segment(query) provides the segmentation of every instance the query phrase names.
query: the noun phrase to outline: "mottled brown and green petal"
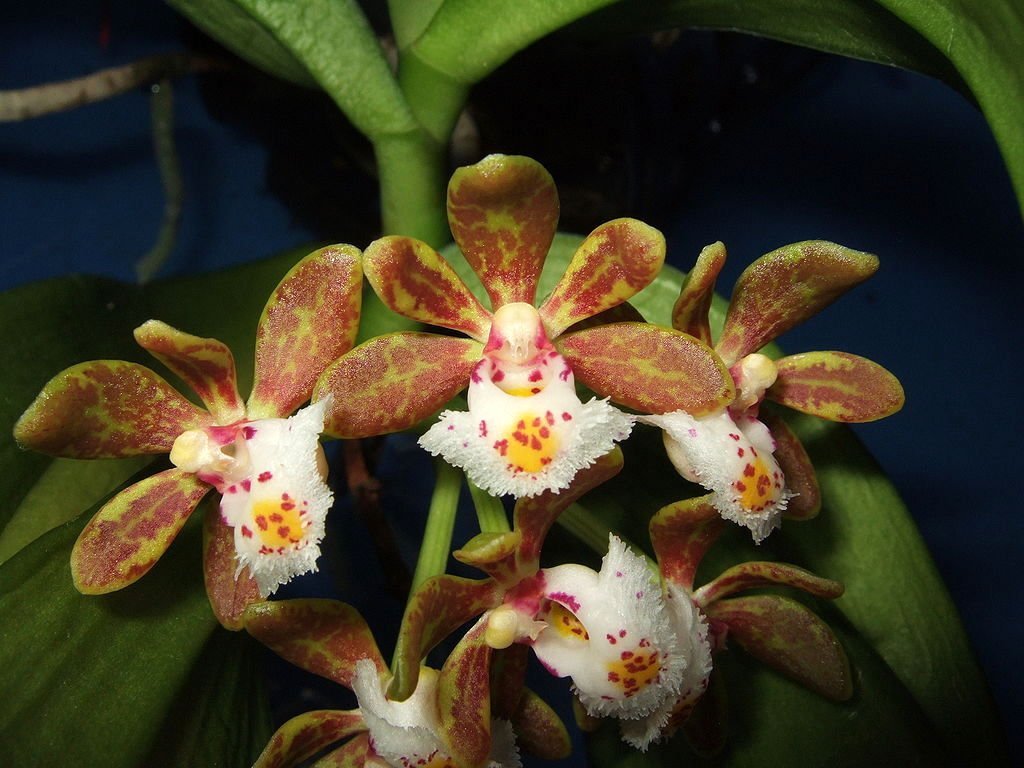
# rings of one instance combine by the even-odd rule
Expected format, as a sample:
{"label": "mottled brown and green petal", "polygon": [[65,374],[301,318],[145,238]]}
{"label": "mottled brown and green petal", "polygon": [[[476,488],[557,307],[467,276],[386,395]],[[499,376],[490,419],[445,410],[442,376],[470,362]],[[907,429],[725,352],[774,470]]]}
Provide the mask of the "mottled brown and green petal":
{"label": "mottled brown and green petal", "polygon": [[713,670],[708,680],[708,688],[685,716],[681,724],[671,717],[666,732],[667,736],[681,726],[689,745],[699,756],[708,757],[715,755],[724,748],[727,737],[727,690],[719,673]]}
{"label": "mottled brown and green petal", "polygon": [[461,768],[483,768],[488,762],[491,746],[490,665],[492,650],[484,641],[487,620],[485,616],[463,636],[441,668],[438,685],[438,703],[440,715],[440,734],[449,753]]}
{"label": "mottled brown and green petal", "polygon": [[487,341],[491,320],[490,314],[479,302],[445,259],[426,243],[409,237],[389,236],[372,242],[364,253],[364,269],[367,279],[384,304],[399,314],[420,322],[463,332],[480,341]]}
{"label": "mottled brown and green petal", "polygon": [[561,513],[586,493],[619,473],[623,465],[622,451],[616,447],[589,467],[580,471],[573,479],[568,488],[560,492],[547,491],[536,496],[519,499],[515,506],[513,516],[514,528],[522,537],[516,556],[512,583],[504,583],[507,589],[522,579],[533,575],[539,569],[541,549],[548,532]]}
{"label": "mottled brown and green petal", "polygon": [[712,339],[709,321],[709,311],[714,293],[715,282],[720,271],[726,260],[726,249],[723,243],[717,242],[703,248],[693,268],[684,280],[680,293],[672,312],[672,327],[695,337],[712,346]]}
{"label": "mottled brown and green petal", "polygon": [[651,519],[649,526],[650,539],[664,579],[687,590],[692,590],[696,572],[703,557],[724,530],[725,524],[712,502],[713,494],[676,502],[660,509]]}
{"label": "mottled brown and green petal", "polygon": [[728,625],[728,637],[757,659],[815,692],[831,700],[844,701],[852,695],[852,684],[848,659],[841,645],[829,626],[805,606],[790,599],[773,595],[762,595],[721,600],[708,607],[708,617]]}
{"label": "mottled brown and green petal", "polygon": [[784,563],[761,561],[748,561],[731,567],[710,582],[704,585],[694,593],[693,599],[701,608],[705,608],[713,602],[743,591],[757,588],[781,586],[796,588],[821,598],[834,599],[842,595],[844,588],[841,583],[820,577],[799,567]]}
{"label": "mottled brown and green petal", "polygon": [[422,660],[431,649],[461,625],[499,603],[502,593],[491,579],[475,580],[446,575],[429,578],[410,596],[401,625],[394,655],[393,669],[394,677],[388,689],[388,698],[401,701],[409,697],[415,690]]}
{"label": "mottled brown and green petal", "polygon": [[369,734],[360,734],[341,747],[329,753],[313,764],[312,768],[363,768],[369,752]]}
{"label": "mottled brown and green petal", "polygon": [[223,425],[232,424],[245,418],[245,406],[238,392],[235,362],[231,351],[224,343],[212,338],[203,338],[184,333],[158,320],[150,320],[134,330],[135,339],[138,343],[183,380],[200,398],[212,415],[216,423]]}
{"label": "mottled brown and green petal", "polygon": [[50,380],[14,426],[14,437],[22,447],[51,455],[70,458],[118,458],[143,454],[168,453],[177,437],[185,431],[213,424],[211,415],[189,402],[162,378],[148,368],[130,362],[101,360],[78,364],[63,371]]}
{"label": "mottled brown and green petal", "polygon": [[895,413],[904,405],[904,392],[898,379],[886,369],[870,360],[849,353],[833,351],[819,351],[788,356],[777,361],[778,377],[775,383],[767,392],[768,398],[793,409],[832,421],[855,423],[874,421]]}
{"label": "mottled brown and green petal", "polygon": [[578,381],[602,396],[645,413],[659,414],[683,410],[694,416],[701,416],[718,410],[731,403],[735,396],[734,382],[719,357],[704,343],[684,333],[644,323],[617,323],[588,329],[561,337],[555,345],[568,360]]}
{"label": "mottled brown and green petal", "polygon": [[244,616],[244,626],[249,633],[284,659],[310,672],[350,687],[356,661],[367,658],[373,661],[380,673],[386,671],[386,666],[370,630],[365,621],[356,609],[339,601],[324,599],[298,599],[257,603],[248,607]]}
{"label": "mottled brown and green petal", "polygon": [[483,532],[475,536],[461,548],[452,552],[452,556],[458,561],[482,570],[490,576],[500,580],[508,578],[508,573],[514,569],[514,556],[522,541],[522,534],[518,531],[508,531],[506,532]]}
{"label": "mottled brown and green petal", "polygon": [[257,327],[253,389],[248,402],[248,419],[284,417],[294,412],[310,397],[315,381],[330,363],[352,348],[357,334],[361,309],[362,275],[359,249],[349,245],[332,245],[313,252],[302,259],[289,271],[272,293],[264,309]]}
{"label": "mottled brown and green petal", "polygon": [[781,417],[762,408],[759,417],[769,428],[776,446],[773,454],[783,473],[787,490],[794,494],[788,501],[786,509],[783,515],[785,519],[796,520],[806,520],[814,518],[819,512],[821,507],[821,493],[815,469],[806,450],[797,436]]}
{"label": "mottled brown and green petal", "polygon": [[559,212],[558,196],[553,180],[544,167],[530,158],[518,156],[490,155],[476,164],[456,170],[449,183],[447,203],[449,224],[456,243],[487,291],[494,309],[506,303],[518,302],[533,303],[541,270],[556,231]]}
{"label": "mottled brown and green petal", "polygon": [[646,322],[643,316],[630,302],[625,302],[614,307],[603,311],[598,314],[580,321],[572,325],[566,332],[571,333],[594,327],[613,323],[632,322]]}
{"label": "mottled brown and green petal", "polygon": [[101,508],[80,533],[71,554],[71,570],[75,587],[84,594],[102,594],[122,589],[139,579],[152,568],[176,536],[201,499],[210,491],[210,487],[191,474],[175,468],[154,475],[121,491]]}
{"label": "mottled brown and green petal", "polygon": [[523,750],[545,760],[563,760],[571,754],[571,741],[564,723],[551,707],[533,691],[525,688],[518,707],[510,718],[516,734],[518,746]]}
{"label": "mottled brown and green petal", "polygon": [[207,500],[204,517],[203,550],[204,581],[207,595],[215,616],[223,627],[234,632],[244,627],[243,616],[248,605],[262,600],[256,581],[251,576],[247,565],[236,577],[237,565],[234,541],[234,530],[222,520],[218,504]]}
{"label": "mottled brown and green petal", "polygon": [[740,276],[735,286],[722,334],[716,349],[730,367],[746,355],[759,349],[789,329],[817,313],[847,291],[872,275],[878,268],[878,257],[824,241],[808,241],[783,247],[756,260]]}
{"label": "mottled brown and green petal", "polygon": [[539,310],[549,337],[554,339],[575,323],[618,305],[632,297],[654,280],[663,265],[665,256],[665,240],[661,232],[635,219],[618,219],[600,225],[580,245],[559,282]]}
{"label": "mottled brown and green petal", "polygon": [[298,715],[285,722],[275,733],[255,763],[252,768],[291,768],[301,763],[330,745],[357,732],[365,730],[365,725],[360,711],[316,710]]}
{"label": "mottled brown and green petal", "polygon": [[335,437],[358,438],[388,433],[406,429],[427,418],[468,385],[472,369],[482,355],[482,345],[472,340],[426,333],[394,333],[370,339],[336,361],[323,373],[314,390],[313,400],[321,400],[330,392],[335,398],[326,421],[325,432]]}

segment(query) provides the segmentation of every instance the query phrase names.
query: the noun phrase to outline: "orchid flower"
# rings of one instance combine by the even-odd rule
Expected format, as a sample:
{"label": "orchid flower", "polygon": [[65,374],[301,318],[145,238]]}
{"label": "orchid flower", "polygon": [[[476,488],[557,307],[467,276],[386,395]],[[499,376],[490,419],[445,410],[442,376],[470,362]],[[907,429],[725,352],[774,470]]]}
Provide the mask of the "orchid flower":
{"label": "orchid flower", "polygon": [[571,326],[621,305],[653,280],[665,259],[662,233],[634,219],[618,219],[597,227],[580,245],[561,280],[542,304],[534,306],[541,269],[557,228],[558,200],[553,181],[543,167],[529,158],[491,155],[475,165],[455,171],[448,189],[448,215],[454,239],[486,290],[493,310],[485,309],[447,261],[427,244],[408,237],[385,237],[370,244],[363,257],[367,278],[384,304],[405,317],[467,334],[470,338],[424,333],[396,333],[369,340],[327,368],[317,385],[313,400],[334,394],[325,431],[338,437],[361,437],[406,429],[428,417],[468,385],[468,412],[446,411],[421,439],[421,446],[464,470],[474,483],[494,495],[511,494],[519,498],[566,488],[574,476],[628,435],[633,420],[602,399],[581,403],[575,391],[576,378],[599,395],[651,414],[683,409],[700,414],[722,408],[735,394],[725,369],[705,344],[687,335],[639,322],[616,323],[565,333]]}
{"label": "orchid flower", "polygon": [[354,344],[360,311],[361,268],[359,251],[351,246],[330,246],[307,255],[284,277],[266,304],[257,328],[254,385],[247,403],[238,395],[234,358],[223,342],[187,334],[152,319],[135,330],[136,341],[191,387],[207,408],[194,406],[151,369],[131,362],[102,360],[82,363],[57,374],[43,389],[15,426],[14,435],[20,445],[55,456],[78,458],[117,458],[135,455],[169,453],[173,467],[127,487],[104,504],[80,534],[70,558],[75,585],[82,593],[99,594],[119,590],[143,576],[156,562],[212,487],[221,494],[220,509],[207,515],[204,560],[208,594],[215,612],[226,627],[240,628],[240,610],[259,595],[266,596],[294,576],[315,569],[326,515],[334,497],[324,481],[326,467],[318,440],[330,401],[316,403],[288,418],[310,395],[314,381],[327,364]]}
{"label": "orchid flower", "polygon": [[[448,673],[447,663],[440,671],[420,666],[415,690],[401,702],[389,698],[386,692],[391,676],[366,623],[354,608],[333,600],[304,599],[252,604],[245,613],[245,629],[286,660],[353,690],[359,707],[350,711],[320,710],[296,716],[277,730],[253,768],[279,768],[295,765],[338,742],[351,739],[322,757],[324,765],[370,766],[400,768],[454,768],[463,730],[445,701],[442,681]],[[506,720],[491,720],[482,764],[494,768],[517,768],[521,765],[511,723]]]}
{"label": "orchid flower", "polygon": [[[754,261],[737,280],[720,338],[714,347],[735,383],[735,398],[715,411],[700,415],[683,409],[638,418],[663,429],[667,455],[681,475],[713,492],[713,503],[723,517],[748,528],[758,543],[780,525],[782,515],[803,520],[816,515],[821,501],[814,470],[799,440],[781,420],[759,412],[764,398],[831,421],[866,422],[887,416],[901,409],[905,397],[897,378],[876,363],[844,352],[811,352],[774,360],[756,351],[869,277],[879,267],[877,257],[826,242],[810,241],[781,248]],[[673,310],[672,327],[712,344],[708,314],[715,280],[725,260],[725,247],[718,242],[704,249],[686,280]]]}

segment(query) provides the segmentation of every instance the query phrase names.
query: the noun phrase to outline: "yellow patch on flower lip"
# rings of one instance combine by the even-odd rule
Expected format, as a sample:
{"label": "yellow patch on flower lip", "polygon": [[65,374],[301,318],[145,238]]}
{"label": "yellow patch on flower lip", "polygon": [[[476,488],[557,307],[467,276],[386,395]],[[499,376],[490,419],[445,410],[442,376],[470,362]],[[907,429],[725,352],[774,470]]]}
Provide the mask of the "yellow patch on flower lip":
{"label": "yellow patch on flower lip", "polygon": [[255,533],[259,538],[263,545],[275,551],[300,543],[303,533],[302,510],[286,492],[281,499],[263,499],[253,504],[252,513]]}
{"label": "yellow patch on flower lip", "polygon": [[582,641],[589,641],[590,637],[584,624],[570,611],[559,603],[551,601],[547,612],[544,618],[548,628],[555,631],[560,637]]}
{"label": "yellow patch on flower lip", "polygon": [[551,463],[559,448],[559,441],[554,430],[556,420],[551,411],[546,411],[542,417],[528,412],[520,415],[510,430],[499,438],[494,446],[508,462],[514,472],[536,473]]}

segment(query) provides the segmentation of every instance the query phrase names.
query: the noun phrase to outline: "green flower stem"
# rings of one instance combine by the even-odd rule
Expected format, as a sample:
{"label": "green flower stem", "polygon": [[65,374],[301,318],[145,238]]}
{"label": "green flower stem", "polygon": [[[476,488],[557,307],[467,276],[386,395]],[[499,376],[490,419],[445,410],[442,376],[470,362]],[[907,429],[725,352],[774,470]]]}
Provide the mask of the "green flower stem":
{"label": "green flower stem", "polygon": [[559,524],[588,547],[603,556],[608,550],[609,535],[613,533],[638,555],[644,557],[653,574],[657,576],[660,572],[657,563],[640,548],[623,536],[617,533],[590,510],[578,503],[573,503],[558,518]]}
{"label": "green flower stem", "polygon": [[432,67],[410,51],[404,51],[401,56],[398,73],[398,83],[414,116],[430,137],[441,147],[447,147],[456,122],[465,104],[469,89],[467,85],[455,80]]}
{"label": "green flower stem", "polygon": [[429,578],[444,573],[450,553],[454,525],[462,480],[462,473],[439,458],[436,463],[437,478],[429,509],[420,550],[411,586],[410,594],[414,593],[419,586]]}
{"label": "green flower stem", "polygon": [[478,487],[467,479],[467,483],[476,511],[481,533],[505,533],[511,530],[505,510],[501,500],[492,496]]}
{"label": "green flower stem", "polygon": [[445,215],[445,198],[446,170],[444,146],[438,144],[422,131],[380,136],[374,143],[379,176],[383,232],[389,235],[402,235],[414,237],[438,248],[450,241]]}

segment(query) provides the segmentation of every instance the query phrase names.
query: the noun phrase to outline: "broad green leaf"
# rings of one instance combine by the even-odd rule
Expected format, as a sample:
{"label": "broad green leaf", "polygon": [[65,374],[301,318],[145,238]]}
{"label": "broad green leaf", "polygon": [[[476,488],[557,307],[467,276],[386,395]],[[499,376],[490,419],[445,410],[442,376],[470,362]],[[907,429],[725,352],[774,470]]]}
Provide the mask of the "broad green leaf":
{"label": "broad green leaf", "polygon": [[388,0],[388,9],[395,41],[400,50],[404,49],[417,38],[429,24],[434,15],[443,4],[445,0]]}
{"label": "broad green leaf", "polygon": [[229,49],[263,71],[301,86],[316,87],[316,81],[302,63],[262,24],[233,0],[166,0],[169,4],[212,37]]}
{"label": "broad green leaf", "polygon": [[200,657],[207,638],[216,625],[201,586],[199,523],[188,527],[175,548],[143,581],[114,595],[83,597],[74,588],[67,568],[71,547],[89,512],[43,536],[0,566],[0,690],[4,690],[4,706],[0,708],[0,740],[4,745],[4,761],[11,765],[90,765],[129,768],[148,763],[146,757],[161,734],[164,717],[188,683],[192,667]]}
{"label": "broad green leaf", "polygon": [[335,102],[357,129],[373,141],[382,136],[417,132],[419,128],[392,74],[379,42],[356,0],[235,0],[236,4],[252,17],[298,60]]}

